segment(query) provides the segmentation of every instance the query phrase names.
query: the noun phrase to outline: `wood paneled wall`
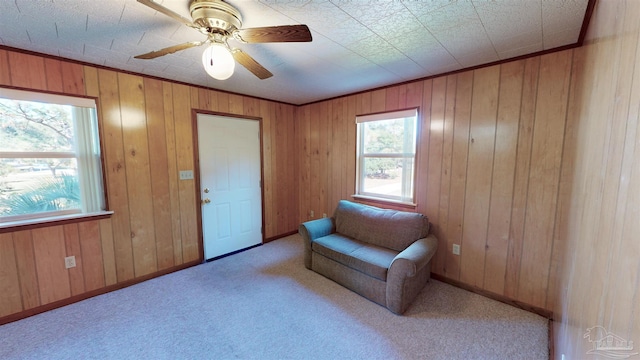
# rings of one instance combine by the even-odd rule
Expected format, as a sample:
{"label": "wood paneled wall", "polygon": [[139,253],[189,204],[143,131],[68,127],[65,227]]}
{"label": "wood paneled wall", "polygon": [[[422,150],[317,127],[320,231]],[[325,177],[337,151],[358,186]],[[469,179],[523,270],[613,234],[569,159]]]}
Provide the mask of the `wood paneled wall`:
{"label": "wood paneled wall", "polygon": [[[339,199],[350,199],[355,189],[355,115],[420,107],[420,131],[416,189],[418,211],[428,216],[439,241],[439,248],[433,262],[432,271],[446,278],[546,310],[552,309],[554,297],[549,285],[555,283],[557,274],[553,255],[555,235],[563,149],[573,51],[565,51],[437,78],[400,85],[303,106],[297,109],[296,132],[300,149],[300,221],[309,220],[312,210],[315,218],[331,215]],[[452,255],[452,244],[461,244],[461,256]]]}
{"label": "wood paneled wall", "polygon": [[[97,97],[109,208],[115,212],[111,218],[0,234],[0,323],[68,302],[197,263],[201,257],[197,212],[199,201],[194,180],[179,180],[179,170],[194,170],[194,136],[192,126],[192,109],[262,118],[265,223],[264,230],[266,239],[296,231],[298,217],[296,144],[294,140],[294,106],[243,96],[210,90],[18,52],[0,49],[0,85],[78,95]],[[64,256],[76,256],[77,267],[65,270]]]}
{"label": "wood paneled wall", "polygon": [[[568,131],[565,147],[571,149],[563,158],[563,172],[570,174],[561,199],[561,214],[556,229],[560,237],[567,239],[558,259],[560,277],[557,286],[555,313],[555,358],[578,359],[596,357],[587,354],[596,344],[588,342],[608,335],[603,331],[584,337],[590,327],[600,326],[614,335],[632,343],[633,351],[617,351],[618,356],[640,351],[640,199],[640,67],[640,2],[634,0],[622,1],[601,0],[597,2],[584,46],[575,51],[571,94],[569,102],[568,122],[574,124]],[[599,352],[600,358],[610,358],[611,353]]]}

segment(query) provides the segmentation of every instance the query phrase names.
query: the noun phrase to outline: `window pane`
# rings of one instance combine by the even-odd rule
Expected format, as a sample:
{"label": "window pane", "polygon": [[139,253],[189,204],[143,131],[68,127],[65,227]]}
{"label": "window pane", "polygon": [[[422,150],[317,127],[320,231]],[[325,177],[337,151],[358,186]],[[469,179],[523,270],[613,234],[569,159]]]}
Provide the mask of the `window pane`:
{"label": "window pane", "polygon": [[7,99],[0,99],[0,152],[72,152],[74,148],[74,132],[71,111],[72,106],[42,103],[27,101],[18,101]]}
{"label": "window pane", "polygon": [[404,119],[393,119],[391,120],[384,120],[362,123],[364,134],[364,153],[403,153],[404,137]]}
{"label": "window pane", "polygon": [[42,212],[71,210],[80,208],[80,193],[77,172],[77,163],[75,159],[3,159],[0,163],[0,216],[8,216],[30,214]]}
{"label": "window pane", "polygon": [[381,196],[400,199],[412,197],[413,162],[412,158],[405,159],[401,158],[370,158],[368,157],[364,159],[364,167],[365,173],[363,179],[362,193],[381,195]]}

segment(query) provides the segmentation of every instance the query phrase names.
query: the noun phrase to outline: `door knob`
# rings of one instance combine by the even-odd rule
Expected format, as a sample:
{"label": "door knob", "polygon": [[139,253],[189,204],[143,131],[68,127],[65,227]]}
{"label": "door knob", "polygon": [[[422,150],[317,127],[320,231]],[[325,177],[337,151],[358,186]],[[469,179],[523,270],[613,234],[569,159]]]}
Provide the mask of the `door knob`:
{"label": "door knob", "polygon": [[207,204],[211,202],[212,201],[208,198],[202,200],[202,204]]}
{"label": "door knob", "polygon": [[203,191],[205,192],[203,193],[209,193],[210,190],[207,188],[206,187]]}

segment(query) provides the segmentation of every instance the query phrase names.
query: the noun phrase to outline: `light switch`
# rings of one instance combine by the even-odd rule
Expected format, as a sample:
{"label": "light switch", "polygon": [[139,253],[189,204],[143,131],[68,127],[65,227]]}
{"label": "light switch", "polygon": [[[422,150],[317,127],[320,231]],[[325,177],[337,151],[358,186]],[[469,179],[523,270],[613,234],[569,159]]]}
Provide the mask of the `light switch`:
{"label": "light switch", "polygon": [[191,170],[181,170],[179,173],[180,180],[190,180],[194,178],[193,171]]}

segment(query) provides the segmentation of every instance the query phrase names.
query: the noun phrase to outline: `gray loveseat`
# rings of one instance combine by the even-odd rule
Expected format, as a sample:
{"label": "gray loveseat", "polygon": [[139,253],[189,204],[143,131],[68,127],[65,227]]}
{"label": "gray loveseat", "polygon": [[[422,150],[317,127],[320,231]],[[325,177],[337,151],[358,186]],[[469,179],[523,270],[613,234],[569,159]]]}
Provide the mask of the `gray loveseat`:
{"label": "gray loveseat", "polygon": [[429,221],[423,214],[382,209],[357,203],[341,200],[336,209],[333,217],[309,221],[300,225],[299,231],[304,241],[304,262],[306,267],[350,289],[366,298],[387,308],[397,314],[402,314],[408,307],[430,278],[430,261],[437,248],[437,240],[434,235],[429,234]]}

